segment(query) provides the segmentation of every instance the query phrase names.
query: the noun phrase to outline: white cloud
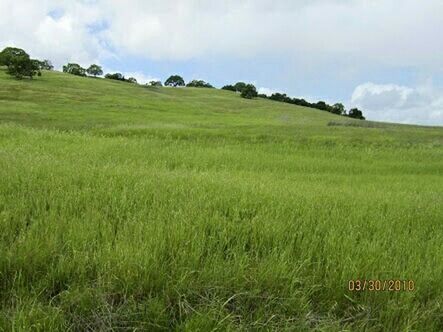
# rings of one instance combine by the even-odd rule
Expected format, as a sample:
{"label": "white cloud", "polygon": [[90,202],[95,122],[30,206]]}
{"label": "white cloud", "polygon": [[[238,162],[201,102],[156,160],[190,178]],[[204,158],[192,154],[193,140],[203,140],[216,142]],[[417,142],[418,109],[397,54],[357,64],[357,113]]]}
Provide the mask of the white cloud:
{"label": "white cloud", "polygon": [[[67,62],[76,62],[85,66],[95,62],[100,62],[100,59],[111,54],[101,45],[100,35],[90,33],[89,25],[101,20],[102,18],[99,8],[80,1],[56,1],[52,0],[34,1],[1,0],[0,5],[0,49],[6,46],[14,46],[24,48],[31,56],[39,58],[49,58],[58,67]],[[57,15],[54,17],[49,14],[57,10]]]}
{"label": "white cloud", "polygon": [[[121,55],[127,54],[157,59],[186,59],[215,56],[246,57],[261,55],[277,54],[286,56],[303,55],[301,61],[311,62],[315,59],[344,56],[366,61],[375,61],[385,64],[427,66],[443,70],[443,43],[437,38],[443,26],[443,2],[439,0],[429,0],[425,1],[403,0],[400,6],[397,0],[372,1],[366,0],[313,0],[282,0],[278,1],[254,0],[199,1],[191,0],[129,0],[63,1],[49,0],[36,1],[18,0],[1,0],[0,5],[0,15],[1,47],[8,43],[20,44],[39,55],[47,54],[57,61],[65,61],[74,55],[80,61],[90,62],[106,55],[107,49],[104,45],[112,45],[115,52]],[[98,33],[91,33],[90,25],[106,21],[107,27]],[[62,18],[58,20],[48,16],[51,11],[57,11]]]}
{"label": "white cloud", "polygon": [[351,107],[357,107],[363,110],[368,119],[374,120],[415,124],[439,125],[443,125],[443,90],[433,87],[431,83],[414,88],[392,84],[383,84],[365,83],[356,87],[352,95],[351,102]]}
{"label": "white cloud", "polygon": [[433,66],[443,67],[443,43],[434,38],[442,31],[443,2],[439,0],[429,0],[422,2],[411,0],[402,1],[401,5],[395,0],[374,1],[362,0],[349,1],[339,0],[328,1],[284,0],[276,1],[254,0],[199,1],[191,0],[172,1],[158,0],[147,1],[139,0],[99,0],[106,15],[112,23],[106,35],[116,47],[128,53],[154,58],[185,59],[217,55],[240,56],[248,57],[260,54],[283,54],[288,56],[306,53],[306,61],[326,56],[348,56],[391,64]]}

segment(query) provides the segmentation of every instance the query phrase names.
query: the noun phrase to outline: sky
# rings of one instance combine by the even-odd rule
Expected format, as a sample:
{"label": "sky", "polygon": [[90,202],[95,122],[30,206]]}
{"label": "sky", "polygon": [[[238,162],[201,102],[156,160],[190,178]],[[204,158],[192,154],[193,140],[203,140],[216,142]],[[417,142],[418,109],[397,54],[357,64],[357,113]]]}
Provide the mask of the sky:
{"label": "sky", "polygon": [[261,93],[283,92],[293,97],[302,97],[312,102],[322,100],[329,103],[342,102],[348,107],[359,107],[370,120],[429,125],[443,125],[443,0],[272,0],[204,0],[38,0],[0,0],[0,49],[9,46],[24,48],[33,58],[50,59],[58,70],[66,62],[76,62],[86,67],[93,63],[101,65],[106,72],[120,72],[127,76],[134,76],[141,84],[153,79],[165,80],[171,74],[181,74],[186,80],[203,79],[218,87],[240,81],[254,83]]}

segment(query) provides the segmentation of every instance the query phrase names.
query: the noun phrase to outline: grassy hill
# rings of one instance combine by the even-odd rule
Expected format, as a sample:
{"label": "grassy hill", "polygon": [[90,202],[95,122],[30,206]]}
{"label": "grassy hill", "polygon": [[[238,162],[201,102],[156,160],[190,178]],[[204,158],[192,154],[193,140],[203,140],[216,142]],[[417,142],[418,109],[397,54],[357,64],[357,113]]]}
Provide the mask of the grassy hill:
{"label": "grassy hill", "polygon": [[[367,331],[442,330],[443,272],[443,128],[399,125],[354,120],[325,112],[262,99],[244,100],[234,93],[212,89],[144,87],[126,83],[46,72],[38,80],[14,80],[0,70],[0,329],[19,331],[83,330],[263,330],[320,331],[363,330]],[[414,280],[414,291],[368,291],[349,291],[350,279]]]}

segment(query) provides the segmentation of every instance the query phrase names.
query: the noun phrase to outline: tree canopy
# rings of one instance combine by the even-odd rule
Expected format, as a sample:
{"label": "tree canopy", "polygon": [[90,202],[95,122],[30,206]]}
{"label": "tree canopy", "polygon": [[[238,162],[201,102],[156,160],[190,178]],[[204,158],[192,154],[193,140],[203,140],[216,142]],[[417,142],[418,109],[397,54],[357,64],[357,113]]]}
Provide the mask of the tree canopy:
{"label": "tree canopy", "polygon": [[245,98],[250,99],[257,97],[258,94],[255,86],[251,84],[246,84],[242,90],[241,95],[241,97]]}
{"label": "tree canopy", "polygon": [[152,86],[161,86],[159,87],[163,86],[161,81],[157,81],[153,80],[148,83],[147,84],[147,85]]}
{"label": "tree canopy", "polygon": [[362,111],[357,108],[351,108],[348,113],[348,117],[364,120],[365,120],[365,116],[364,118]]}
{"label": "tree canopy", "polygon": [[33,59],[22,49],[11,47],[5,47],[0,54],[0,65],[7,66],[7,73],[19,79],[26,77],[32,78],[36,75],[41,76],[40,65],[40,61]]}
{"label": "tree canopy", "polygon": [[88,74],[94,76],[94,77],[103,75],[103,71],[101,66],[94,64],[92,64],[86,71]]}
{"label": "tree canopy", "polygon": [[68,73],[73,75],[82,76],[86,76],[86,70],[78,64],[76,63],[68,63],[68,64],[63,66],[63,72]]}
{"label": "tree canopy", "polygon": [[226,90],[236,92],[236,88],[232,85],[226,85],[221,88],[224,90]]}
{"label": "tree canopy", "polygon": [[341,103],[336,103],[332,106],[331,111],[332,113],[340,115],[344,115],[346,112],[344,105]]}
{"label": "tree canopy", "polygon": [[211,84],[206,82],[202,80],[193,80],[186,85],[188,87],[196,87],[209,88],[213,88],[213,86]]}
{"label": "tree canopy", "polygon": [[16,78],[20,79],[24,77],[28,77],[32,79],[36,75],[41,76],[41,72],[38,64],[36,61],[24,56],[19,56],[13,58],[10,62],[7,68],[7,72],[11,75],[16,77]]}
{"label": "tree canopy", "polygon": [[50,60],[44,59],[46,60],[39,61],[41,60],[34,60],[38,66],[40,70],[53,70],[54,68]]}
{"label": "tree canopy", "polygon": [[19,57],[25,57],[29,58],[29,56],[23,49],[12,47],[7,47],[1,51],[0,54],[0,65],[7,66],[9,66],[14,60],[15,59]]}
{"label": "tree canopy", "polygon": [[242,82],[238,82],[233,86],[235,87],[235,91],[240,92],[240,94],[247,85],[246,83]]}
{"label": "tree canopy", "polygon": [[171,86],[175,87],[180,86],[184,86],[185,84],[184,80],[181,76],[177,75],[171,75],[165,82],[165,86]]}
{"label": "tree canopy", "polygon": [[120,73],[109,73],[105,75],[105,78],[108,79],[123,81],[126,81],[125,77]]}

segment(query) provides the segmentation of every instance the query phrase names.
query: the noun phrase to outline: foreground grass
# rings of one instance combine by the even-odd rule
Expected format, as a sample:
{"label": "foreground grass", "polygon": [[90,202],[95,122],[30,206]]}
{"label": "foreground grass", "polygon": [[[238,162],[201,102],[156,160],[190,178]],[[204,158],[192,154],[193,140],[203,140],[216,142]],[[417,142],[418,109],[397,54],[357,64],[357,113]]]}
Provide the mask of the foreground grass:
{"label": "foreground grass", "polygon": [[[11,330],[201,330],[306,330],[329,331],[339,330],[394,331],[401,330],[442,331],[443,267],[442,193],[443,129],[381,124],[361,126],[362,122],[317,111],[263,100],[244,101],[231,92],[196,89],[144,88],[128,84],[48,73],[34,82],[9,80],[0,70],[0,329]],[[412,292],[348,292],[348,279],[413,279],[417,288]]]}

